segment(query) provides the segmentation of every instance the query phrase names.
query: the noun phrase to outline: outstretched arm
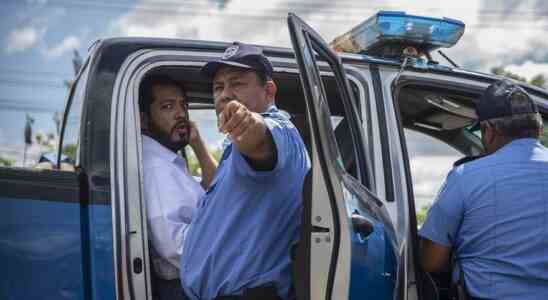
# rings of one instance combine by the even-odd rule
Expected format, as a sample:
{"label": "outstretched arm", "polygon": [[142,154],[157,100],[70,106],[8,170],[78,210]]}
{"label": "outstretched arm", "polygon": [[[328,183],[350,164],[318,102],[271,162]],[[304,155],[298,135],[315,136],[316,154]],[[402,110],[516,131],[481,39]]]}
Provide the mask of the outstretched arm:
{"label": "outstretched arm", "polygon": [[260,114],[250,111],[242,104],[236,101],[231,101],[225,107],[223,111],[220,115],[220,131],[229,134],[233,143],[240,152],[245,156],[248,161],[255,169],[270,170],[274,168],[276,164],[276,160],[277,156],[276,149],[272,136],[263,118]]}
{"label": "outstretched arm", "polygon": [[436,243],[428,239],[422,238],[420,245],[420,259],[423,270],[427,272],[436,272],[440,270],[448,264],[450,253],[451,248]]}
{"label": "outstretched arm", "polygon": [[250,111],[242,104],[236,101],[231,101],[225,107],[219,118],[220,128],[221,132],[228,133],[237,149],[246,157],[248,161],[255,169],[270,170],[274,168],[276,164],[276,146],[270,132],[267,127],[263,118],[260,114]]}

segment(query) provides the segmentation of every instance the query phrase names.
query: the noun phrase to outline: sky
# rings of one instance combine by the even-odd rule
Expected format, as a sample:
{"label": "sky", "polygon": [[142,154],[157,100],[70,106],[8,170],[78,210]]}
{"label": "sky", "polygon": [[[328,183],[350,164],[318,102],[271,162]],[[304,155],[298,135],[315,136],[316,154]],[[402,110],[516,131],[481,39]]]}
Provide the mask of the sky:
{"label": "sky", "polygon": [[[46,134],[55,131],[54,112],[62,110],[67,92],[64,82],[74,76],[72,61],[74,49],[85,57],[89,46],[97,39],[118,36],[148,36],[223,41],[230,42],[237,40],[250,43],[291,47],[286,22],[287,12],[294,12],[312,26],[328,41],[343,33],[380,10],[398,10],[413,14],[439,17],[443,16],[461,20],[466,24],[465,34],[457,45],[444,52],[464,68],[488,73],[491,68],[501,66],[526,78],[542,73],[548,75],[548,1],[536,0],[471,0],[451,1],[429,0],[401,1],[379,0],[362,1],[338,0],[265,1],[245,0],[67,0],[0,0],[0,153],[19,160],[24,145],[23,134],[26,112],[35,119],[34,130]],[[425,198],[432,196],[457,155],[431,145],[425,137],[413,135],[409,142],[413,157],[412,164],[419,175],[414,177],[416,187]],[[435,171],[424,167],[432,164],[444,166]],[[37,154],[41,149],[34,148],[29,151]]]}

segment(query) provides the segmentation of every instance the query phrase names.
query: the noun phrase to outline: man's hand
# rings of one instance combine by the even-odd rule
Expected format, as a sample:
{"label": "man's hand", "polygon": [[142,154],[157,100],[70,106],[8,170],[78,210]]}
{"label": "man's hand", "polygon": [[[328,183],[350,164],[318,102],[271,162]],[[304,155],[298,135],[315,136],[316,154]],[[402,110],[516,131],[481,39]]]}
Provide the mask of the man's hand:
{"label": "man's hand", "polygon": [[217,166],[217,163],[211,154],[208,150],[206,145],[202,139],[200,135],[197,127],[195,123],[189,120],[189,143],[193,150],[199,162],[200,166],[202,170],[202,179],[201,184],[204,189],[208,188],[215,174]]}
{"label": "man's hand", "polygon": [[223,133],[228,134],[240,152],[253,162],[269,166],[273,165],[275,158],[275,147],[272,138],[263,118],[260,114],[250,111],[242,104],[234,100],[226,104],[223,110],[219,116],[219,130]]}
{"label": "man's hand", "polygon": [[252,136],[263,135],[266,128],[263,118],[259,114],[250,111],[242,104],[234,100],[226,105],[219,117],[219,130],[223,133],[228,134],[235,143],[244,140],[244,137],[249,138],[254,138]]}
{"label": "man's hand", "polygon": [[195,122],[191,121],[188,122],[189,136],[189,142],[190,146],[194,149],[201,144],[202,140],[196,125]]}

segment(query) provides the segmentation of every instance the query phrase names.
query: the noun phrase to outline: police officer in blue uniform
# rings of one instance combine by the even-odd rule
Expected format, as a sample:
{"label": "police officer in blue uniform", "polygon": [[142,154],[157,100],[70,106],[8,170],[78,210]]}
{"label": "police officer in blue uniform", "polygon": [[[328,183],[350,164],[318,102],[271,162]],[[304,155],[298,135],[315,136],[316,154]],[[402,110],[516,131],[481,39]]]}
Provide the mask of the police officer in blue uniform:
{"label": "police officer in blue uniform", "polygon": [[181,280],[186,294],[193,300],[230,299],[295,299],[295,294],[291,290],[292,280],[290,264],[290,246],[298,240],[302,208],[302,194],[304,178],[310,167],[310,161],[304,144],[296,128],[275,106],[276,84],[272,79],[273,67],[260,48],[242,43],[235,43],[228,47],[220,60],[209,62],[202,69],[203,75],[213,79],[213,93],[220,131],[227,134],[227,143],[215,177],[204,197],[199,201],[197,211],[189,228],[184,245],[181,261]]}
{"label": "police officer in blue uniform", "polygon": [[490,85],[480,99],[476,108],[486,156],[455,166],[448,175],[419,233],[422,238],[421,251],[422,267],[429,272],[438,271],[446,265],[452,251],[455,258],[453,277],[456,281],[460,276],[471,299],[544,299],[548,293],[548,149],[538,141],[544,127],[537,107],[525,90],[508,80],[500,80]]}

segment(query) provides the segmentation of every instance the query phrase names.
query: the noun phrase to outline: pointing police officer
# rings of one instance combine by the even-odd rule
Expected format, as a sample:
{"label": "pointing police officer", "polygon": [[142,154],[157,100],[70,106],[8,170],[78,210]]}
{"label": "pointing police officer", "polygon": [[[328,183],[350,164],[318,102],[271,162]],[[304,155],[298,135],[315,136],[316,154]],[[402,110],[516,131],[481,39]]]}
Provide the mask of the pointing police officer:
{"label": "pointing police officer", "polygon": [[220,131],[226,134],[228,143],[225,149],[214,179],[205,195],[198,204],[198,208],[186,237],[181,262],[181,279],[186,294],[192,299],[275,299],[294,299],[295,295],[291,291],[290,247],[298,239],[302,205],[302,189],[305,176],[311,166],[305,146],[297,130],[275,105],[277,87],[272,78],[273,68],[270,62],[264,55],[261,48],[241,43],[235,43],[225,50],[222,59],[206,63],[201,72],[213,81],[213,93]]}

